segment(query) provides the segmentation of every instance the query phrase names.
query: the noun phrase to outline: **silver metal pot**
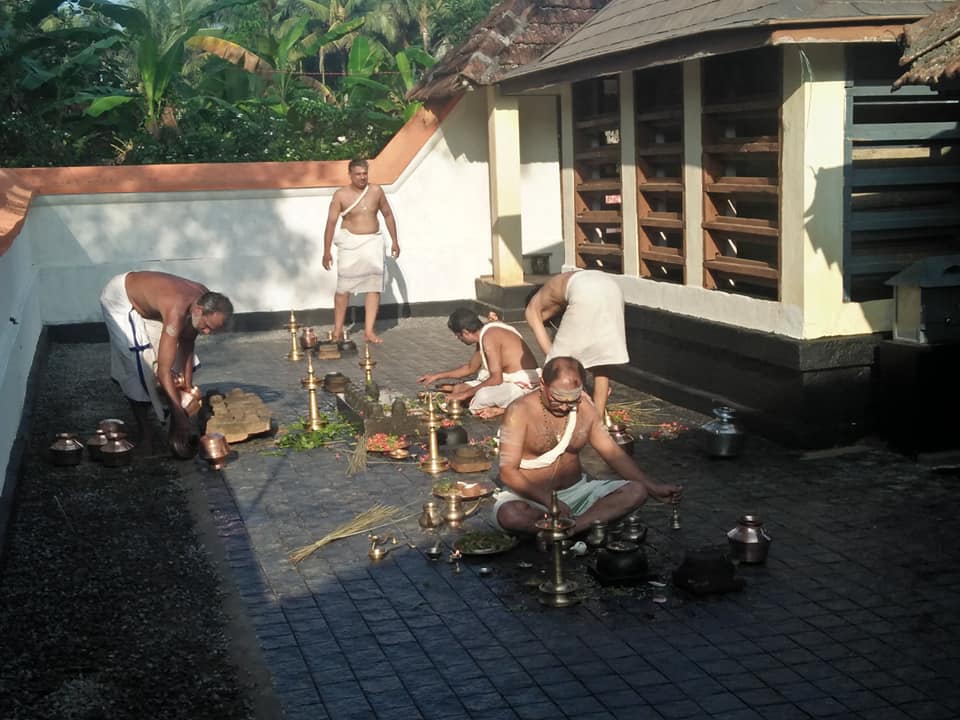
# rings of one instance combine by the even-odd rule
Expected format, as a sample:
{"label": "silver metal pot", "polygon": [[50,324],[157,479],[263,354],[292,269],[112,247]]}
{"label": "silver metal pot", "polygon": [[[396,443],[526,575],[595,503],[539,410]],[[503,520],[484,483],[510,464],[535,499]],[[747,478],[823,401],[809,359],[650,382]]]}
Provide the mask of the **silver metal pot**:
{"label": "silver metal pot", "polygon": [[768,553],[771,540],[758,516],[747,514],[738,519],[737,526],[729,531],[727,535],[731,550],[735,559],[748,564],[765,562]]}
{"label": "silver metal pot", "polygon": [[704,446],[707,453],[714,457],[736,457],[742,453],[746,437],[744,429],[736,421],[736,411],[730,407],[722,406],[713,409],[714,419],[704,424],[701,429],[704,440]]}

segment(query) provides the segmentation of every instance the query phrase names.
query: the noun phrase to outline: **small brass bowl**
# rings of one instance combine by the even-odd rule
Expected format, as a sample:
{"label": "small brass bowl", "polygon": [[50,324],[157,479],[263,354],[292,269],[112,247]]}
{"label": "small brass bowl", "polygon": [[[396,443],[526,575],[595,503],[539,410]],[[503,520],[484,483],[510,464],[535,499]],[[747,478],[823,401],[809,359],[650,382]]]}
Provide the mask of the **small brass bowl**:
{"label": "small brass bowl", "polygon": [[410,457],[410,450],[403,448],[399,448],[389,451],[388,455],[392,458],[397,460],[401,460],[406,459]]}

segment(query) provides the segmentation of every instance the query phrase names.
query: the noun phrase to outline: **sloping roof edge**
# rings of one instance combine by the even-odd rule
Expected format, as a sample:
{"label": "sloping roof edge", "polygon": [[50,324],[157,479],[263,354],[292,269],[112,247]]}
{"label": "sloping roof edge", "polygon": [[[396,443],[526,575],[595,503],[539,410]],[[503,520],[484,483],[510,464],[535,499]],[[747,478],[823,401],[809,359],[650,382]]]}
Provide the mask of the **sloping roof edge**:
{"label": "sloping roof edge", "polygon": [[907,85],[933,85],[960,76],[960,1],[906,26],[900,39],[905,50],[899,64],[910,67],[893,83],[894,89]]}

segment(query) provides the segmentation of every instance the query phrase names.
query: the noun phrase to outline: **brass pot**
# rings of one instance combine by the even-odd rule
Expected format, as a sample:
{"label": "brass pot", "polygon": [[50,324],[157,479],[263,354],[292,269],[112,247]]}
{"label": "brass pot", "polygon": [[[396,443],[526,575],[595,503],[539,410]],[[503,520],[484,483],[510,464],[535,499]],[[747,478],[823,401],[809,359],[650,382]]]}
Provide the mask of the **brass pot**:
{"label": "brass pot", "polygon": [[115,418],[108,418],[100,421],[98,426],[105,434],[114,433],[126,433],[126,425],[123,420]]}
{"label": "brass pot", "polygon": [[473,507],[468,510],[464,510],[462,501],[458,493],[452,493],[444,497],[444,506],[442,512],[443,519],[450,527],[455,528],[459,527],[463,521],[475,513],[480,508],[480,500],[476,501]]}
{"label": "brass pot", "polygon": [[49,457],[52,463],[58,466],[71,466],[79,464],[82,459],[84,445],[77,440],[76,434],[72,433],[58,433],[55,440],[49,447]]}
{"label": "brass pot", "polygon": [[107,441],[106,433],[102,430],[98,429],[95,434],[88,438],[85,443],[90,459],[98,462],[102,460],[101,450],[103,446]]}
{"label": "brass pot", "polygon": [[200,411],[202,404],[202,395],[199,387],[193,386],[192,388],[186,389],[181,389],[179,393],[180,397],[180,403],[182,408],[189,417],[196,415]]}
{"label": "brass pot", "polygon": [[423,511],[418,519],[418,523],[422,529],[430,529],[438,527],[442,525],[444,521],[439,505],[433,501],[429,501],[423,504]]}
{"label": "brass pot", "polygon": [[632,456],[634,451],[634,438],[629,432],[627,426],[620,424],[610,424],[607,429],[612,438],[625,453]]}
{"label": "brass pot", "polygon": [[106,433],[107,441],[101,449],[101,456],[103,465],[107,467],[118,467],[129,465],[132,459],[132,452],[134,445],[128,441],[123,433],[109,432]]}
{"label": "brass pot", "polygon": [[301,332],[299,339],[301,347],[305,350],[310,350],[317,346],[319,339],[313,327],[304,327]]}
{"label": "brass pot", "polygon": [[213,469],[221,469],[230,451],[229,445],[224,435],[220,433],[208,433],[200,438],[199,444],[201,457],[210,464]]}

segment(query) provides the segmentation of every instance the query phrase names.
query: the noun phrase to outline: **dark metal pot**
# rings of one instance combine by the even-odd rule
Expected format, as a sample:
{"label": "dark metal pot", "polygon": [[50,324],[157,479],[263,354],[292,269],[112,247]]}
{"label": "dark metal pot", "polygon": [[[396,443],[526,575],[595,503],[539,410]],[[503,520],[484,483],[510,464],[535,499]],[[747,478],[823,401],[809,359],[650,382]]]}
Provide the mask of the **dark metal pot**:
{"label": "dark metal pot", "polygon": [[646,555],[637,543],[622,541],[612,541],[597,552],[597,571],[607,578],[612,579],[620,579],[634,577],[646,573],[648,565]]}
{"label": "dark metal pot", "polygon": [[450,446],[463,445],[468,442],[468,434],[461,424],[446,428],[442,427],[437,429],[437,434],[438,444]]}
{"label": "dark metal pot", "polygon": [[133,444],[127,440],[122,433],[107,433],[107,441],[101,449],[102,462],[105,467],[119,467],[129,465],[132,459]]}
{"label": "dark metal pot", "polygon": [[90,459],[98,462],[102,460],[101,451],[103,445],[107,442],[107,438],[105,432],[99,429],[91,437],[87,439],[85,443]]}
{"label": "dark metal pot", "polygon": [[49,448],[49,458],[54,465],[61,466],[70,466],[79,464],[82,460],[84,445],[77,440],[76,434],[71,433],[58,433],[55,440]]}

